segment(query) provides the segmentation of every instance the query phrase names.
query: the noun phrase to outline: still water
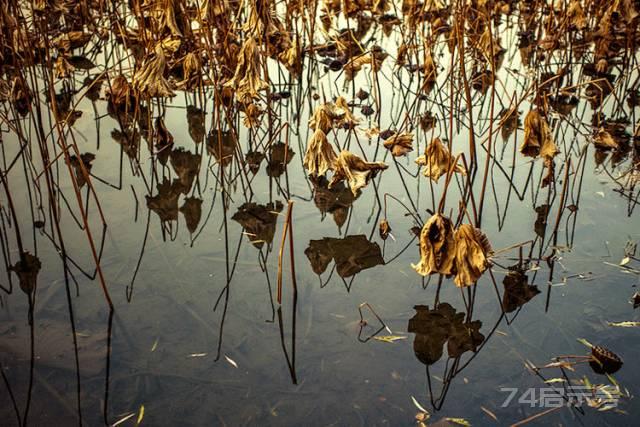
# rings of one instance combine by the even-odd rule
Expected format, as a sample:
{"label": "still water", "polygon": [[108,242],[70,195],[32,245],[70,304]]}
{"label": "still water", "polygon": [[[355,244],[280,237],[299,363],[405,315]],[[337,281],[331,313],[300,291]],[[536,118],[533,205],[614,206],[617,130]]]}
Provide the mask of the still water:
{"label": "still water", "polygon": [[[610,383],[586,364],[541,370],[539,376],[526,366],[543,366],[559,356],[591,354],[579,337],[615,352],[625,363],[614,375],[624,393],[615,409],[564,406],[532,421],[531,425],[632,425],[640,407],[636,399],[640,375],[633,362],[640,356],[638,329],[610,324],[640,320],[630,301],[636,290],[640,265],[631,247],[640,238],[636,191],[624,183],[637,165],[637,145],[625,153],[596,151],[586,130],[599,107],[582,100],[567,116],[553,111],[550,122],[560,152],[555,161],[555,182],[543,188],[544,164],[517,151],[524,137],[522,119],[533,106],[526,93],[531,79],[514,44],[517,28],[501,25],[507,58],[497,74],[500,81],[492,109],[490,92],[472,91],[479,166],[471,183],[476,199],[481,194],[487,146],[491,151],[481,225],[495,252],[492,266],[472,288],[459,290],[450,278],[420,277],[411,266],[420,260],[417,232],[443,197],[445,176],[431,185],[414,161],[433,137],[453,137],[452,152],[470,154],[465,98],[457,93],[452,101],[444,71],[428,97],[415,96],[420,84],[408,70],[388,66],[375,75],[366,69],[351,82],[313,59],[307,61],[309,81],[276,82],[272,88],[287,93],[270,103],[275,121],[250,132],[236,119],[237,148],[227,123],[219,125],[212,92],[179,93],[168,101],[148,103],[150,131],[136,134],[139,146],[128,145],[118,115],[108,110],[105,92],[96,100],[70,95],[80,116],[70,132],[90,168],[93,191],[85,183],[79,193],[114,310],[110,316],[70,176],[62,156],[52,165],[65,257],[51,219],[50,198],[44,186],[43,164],[34,147],[24,151],[13,126],[2,126],[3,170],[9,182],[2,197],[3,252],[13,265],[19,258],[16,229],[26,250],[37,255],[41,265],[32,302],[20,289],[16,274],[7,268],[0,282],[13,291],[0,293],[1,425],[16,425],[29,404],[29,425],[42,425],[105,424],[135,425],[137,419],[148,425],[414,425],[416,414],[428,410],[433,423],[462,418],[474,425],[509,425],[547,410],[541,394],[588,378],[591,384]],[[343,182],[329,189],[326,180],[310,177],[302,164],[311,131],[307,122],[315,107],[338,96],[344,96],[361,122],[353,129],[334,129],[328,140],[370,161],[382,161],[389,165],[355,196]],[[414,133],[413,153],[395,159],[368,130],[404,127]],[[474,214],[459,209],[467,178],[455,173],[445,196],[445,215],[468,222]],[[518,129],[509,135],[490,129],[489,118],[512,107],[521,112]],[[407,111],[432,112],[437,119],[436,127],[427,131],[402,124]],[[634,108],[612,102],[601,107],[606,116],[629,118],[628,132],[635,130]],[[81,93],[85,77],[101,71],[78,72],[71,87]],[[386,217],[393,235],[383,241],[377,228]],[[277,301],[279,258],[282,249],[282,299]],[[26,132],[37,132],[29,119],[16,119]],[[7,190],[11,194],[18,224],[9,216]],[[292,239],[282,237],[289,208]],[[394,37],[381,39],[382,48],[394,52]],[[446,67],[450,59],[443,44],[438,62]],[[50,107],[43,102],[44,120],[52,128]],[[576,69],[573,83],[590,79]],[[363,101],[355,95],[361,87],[370,94]],[[61,97],[72,88],[58,85],[55,90]],[[375,109],[373,117],[361,113],[363,105]],[[54,146],[51,159],[62,153]],[[379,89],[379,104],[371,99]],[[514,387],[516,396],[505,404]]]}

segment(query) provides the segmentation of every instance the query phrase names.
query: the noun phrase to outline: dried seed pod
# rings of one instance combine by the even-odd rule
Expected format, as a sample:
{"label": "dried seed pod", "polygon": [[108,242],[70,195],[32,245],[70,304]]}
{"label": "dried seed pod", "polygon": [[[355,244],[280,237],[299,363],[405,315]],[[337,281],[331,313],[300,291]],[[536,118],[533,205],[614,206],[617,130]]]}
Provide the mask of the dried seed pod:
{"label": "dried seed pod", "polygon": [[380,236],[383,240],[387,239],[392,230],[386,218],[385,218],[380,221],[379,226],[379,232]]}
{"label": "dried seed pod", "polygon": [[601,374],[612,374],[618,371],[623,365],[621,358],[611,351],[603,347],[597,345],[592,347],[592,360],[589,364],[595,372]]}

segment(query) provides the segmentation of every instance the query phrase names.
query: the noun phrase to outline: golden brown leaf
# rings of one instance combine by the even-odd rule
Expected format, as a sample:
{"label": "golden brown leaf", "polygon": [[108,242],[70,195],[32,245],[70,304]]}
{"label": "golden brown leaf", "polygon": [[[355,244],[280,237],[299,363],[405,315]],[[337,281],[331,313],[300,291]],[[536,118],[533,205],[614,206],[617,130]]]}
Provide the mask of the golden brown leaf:
{"label": "golden brown leaf", "polygon": [[367,185],[369,181],[378,171],[387,169],[387,164],[380,162],[367,162],[348,151],[343,150],[337,158],[335,162],[335,172],[329,184],[330,189],[337,183],[346,179],[354,196],[357,194],[358,190]]}
{"label": "golden brown leaf", "polygon": [[436,136],[425,149],[425,154],[418,157],[415,161],[417,164],[425,166],[423,172],[424,176],[430,177],[432,180],[437,182],[441,176],[448,172],[451,167],[455,173],[467,174],[465,170],[461,165],[457,164],[445,145]]}
{"label": "golden brown leaf", "polygon": [[461,224],[455,232],[455,256],[456,274],[454,278],[454,283],[459,287],[464,287],[469,286],[476,282],[481,276],[489,265],[488,257],[491,252],[491,248],[487,238],[481,231],[468,224]]}
{"label": "golden brown leaf", "polygon": [[455,247],[456,241],[454,237],[454,231],[453,224],[450,219],[440,214],[435,214],[425,223],[420,234],[420,261],[417,265],[411,264],[418,274],[425,276],[436,273],[448,275],[453,274],[455,270],[454,262],[456,254]]}
{"label": "golden brown leaf", "polygon": [[329,169],[333,169],[337,156],[331,145],[328,141],[326,135],[322,130],[318,128],[311,137],[308,144],[307,151],[304,158],[303,165],[311,174],[320,176],[325,174]]}
{"label": "golden brown leaf", "polygon": [[404,132],[399,134],[397,133],[385,140],[383,144],[391,152],[394,157],[398,157],[406,155],[409,152],[413,150],[412,144],[413,140],[413,134],[411,133]]}

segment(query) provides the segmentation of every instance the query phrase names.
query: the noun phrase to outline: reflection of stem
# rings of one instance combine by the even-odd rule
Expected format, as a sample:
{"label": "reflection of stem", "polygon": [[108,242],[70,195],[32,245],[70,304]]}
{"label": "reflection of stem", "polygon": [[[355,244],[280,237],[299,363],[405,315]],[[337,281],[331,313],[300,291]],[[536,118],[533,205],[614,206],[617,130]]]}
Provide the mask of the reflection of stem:
{"label": "reflection of stem", "polygon": [[103,418],[105,425],[109,425],[108,418],[109,387],[110,371],[111,352],[112,336],[112,331],[114,310],[109,312],[107,332],[107,344],[106,363],[105,384],[105,388],[103,410]]}
{"label": "reflection of stem", "polygon": [[5,374],[4,369],[4,368],[0,362],[0,374],[1,374],[11,401],[12,403],[13,408],[15,412],[18,425],[20,427],[22,426],[21,421],[20,413],[13,393],[9,382],[8,379]]}
{"label": "reflection of stem", "polygon": [[292,321],[292,334],[291,345],[292,351],[290,359],[284,340],[284,332],[282,311],[282,307],[280,306],[277,311],[281,344],[287,365],[290,372],[291,377],[293,384],[297,384],[297,377],[295,369],[295,342],[296,320],[297,295],[295,292],[293,298]]}
{"label": "reflection of stem", "polygon": [[287,234],[289,234],[292,276],[294,291],[294,293],[296,289],[295,276],[295,272],[293,260],[293,246],[292,233],[288,233],[288,232],[291,227],[291,217],[293,204],[293,200],[289,200],[285,221],[283,228],[280,251],[279,250],[277,283],[277,300],[280,305],[282,302],[282,263],[284,250],[284,246]]}

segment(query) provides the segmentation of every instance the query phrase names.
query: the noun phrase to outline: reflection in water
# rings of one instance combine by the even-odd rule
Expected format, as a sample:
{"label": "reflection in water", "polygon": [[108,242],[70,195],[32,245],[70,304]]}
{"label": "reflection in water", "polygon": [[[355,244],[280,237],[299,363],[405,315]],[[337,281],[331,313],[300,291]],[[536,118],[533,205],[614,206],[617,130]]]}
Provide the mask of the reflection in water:
{"label": "reflection in water", "polygon": [[[426,372],[428,387],[428,394],[434,410],[439,410],[443,405],[453,378],[461,372],[478,353],[485,343],[485,337],[480,331],[482,324],[481,320],[469,321],[470,312],[457,312],[449,303],[437,303],[432,310],[426,305],[418,305],[414,307],[416,314],[408,321],[407,332],[415,334],[413,345],[414,354],[418,360],[426,366]],[[435,393],[432,387],[430,367],[442,359],[446,343],[448,358],[444,366],[443,386],[439,394]],[[473,352],[472,356],[463,363],[462,356],[468,352]],[[497,321],[491,333],[492,334],[503,319],[502,315]]]}
{"label": "reflection in water", "polygon": [[374,242],[370,242],[364,235],[346,236],[342,239],[334,238],[324,238],[321,240],[311,240],[305,254],[309,260],[313,270],[316,274],[320,275],[325,272],[330,262],[334,259],[336,266],[336,270],[340,277],[345,278],[353,276],[361,271],[375,266],[384,264],[379,245]]}
{"label": "reflection in water", "polygon": [[245,203],[239,207],[237,212],[231,218],[241,224],[244,229],[246,234],[251,242],[256,248],[261,249],[265,243],[270,246],[273,241],[278,216],[284,207],[279,200],[274,203],[270,203],[266,205],[261,205],[254,203]]}
{"label": "reflection in water", "polygon": [[515,268],[508,272],[503,281],[504,289],[504,293],[502,302],[503,308],[506,313],[510,313],[521,307],[533,298],[540,293],[540,292],[537,286],[528,284],[528,277],[521,268]]}
{"label": "reflection in water", "polygon": [[358,196],[354,196],[350,189],[342,182],[334,185],[328,189],[328,182],[324,176],[310,178],[314,191],[314,203],[321,213],[324,220],[326,213],[331,213],[336,224],[339,228],[343,226],[347,219],[350,208]]}

